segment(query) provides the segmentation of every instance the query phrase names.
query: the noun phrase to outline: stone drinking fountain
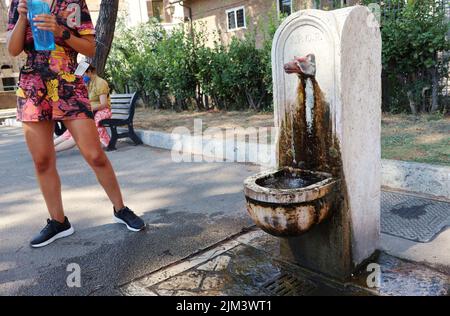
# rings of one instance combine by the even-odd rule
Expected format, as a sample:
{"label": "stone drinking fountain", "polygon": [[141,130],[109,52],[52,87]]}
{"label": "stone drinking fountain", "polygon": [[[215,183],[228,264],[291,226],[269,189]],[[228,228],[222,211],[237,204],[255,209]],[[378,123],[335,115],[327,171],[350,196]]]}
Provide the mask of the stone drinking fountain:
{"label": "stone drinking fountain", "polygon": [[274,38],[272,53],[274,89],[275,125],[278,134],[276,145],[276,165],[274,169],[268,170],[246,179],[244,186],[248,211],[256,225],[268,233],[281,238],[281,255],[309,269],[340,279],[346,279],[367,259],[377,250],[380,232],[380,174],[381,168],[380,145],[381,99],[381,35],[374,17],[366,7],[356,6],[333,11],[305,10],[292,14],[281,24]]}

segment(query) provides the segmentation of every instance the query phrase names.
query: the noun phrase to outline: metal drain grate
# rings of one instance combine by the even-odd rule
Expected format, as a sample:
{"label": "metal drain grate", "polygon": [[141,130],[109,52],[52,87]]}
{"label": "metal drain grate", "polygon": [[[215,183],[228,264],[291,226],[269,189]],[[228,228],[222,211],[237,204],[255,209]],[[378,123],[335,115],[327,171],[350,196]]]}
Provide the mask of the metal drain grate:
{"label": "metal drain grate", "polygon": [[307,280],[300,280],[292,275],[290,274],[284,273],[275,279],[268,282],[264,285],[265,290],[266,290],[275,296],[305,296],[312,292],[316,287],[313,283]]}
{"label": "metal drain grate", "polygon": [[445,227],[450,225],[450,203],[442,202],[413,196],[404,194],[389,192],[382,192],[381,207],[381,232],[419,242],[428,242]]}

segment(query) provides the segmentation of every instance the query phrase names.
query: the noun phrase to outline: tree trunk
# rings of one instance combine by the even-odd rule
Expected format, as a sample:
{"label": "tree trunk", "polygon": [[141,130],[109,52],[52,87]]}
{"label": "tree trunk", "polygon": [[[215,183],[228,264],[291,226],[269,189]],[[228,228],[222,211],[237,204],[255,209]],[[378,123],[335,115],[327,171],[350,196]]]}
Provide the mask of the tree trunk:
{"label": "tree trunk", "polygon": [[413,115],[417,115],[418,113],[417,105],[415,99],[414,100],[414,95],[412,91],[408,91],[407,94],[409,102],[409,104],[411,111]]}
{"label": "tree trunk", "polygon": [[419,108],[417,104],[416,99],[414,93],[414,88],[415,90],[414,84],[417,80],[417,74],[415,73],[411,73],[413,74],[409,74],[409,76],[405,78],[405,84],[408,86],[407,95],[411,112],[413,115],[417,115],[420,109]]}
{"label": "tree trunk", "polygon": [[198,110],[201,111],[205,110],[205,107],[203,103],[203,94],[201,90],[200,86],[198,83],[196,90],[196,94],[195,99],[197,107]]}
{"label": "tree trunk", "polygon": [[210,110],[209,100],[209,96],[206,94],[204,94],[204,102],[205,108],[206,110]]}
{"label": "tree trunk", "polygon": [[93,63],[97,70],[98,76],[103,76],[108,55],[109,54],[114,36],[115,27],[117,18],[118,8],[119,4],[119,0],[102,0],[101,2],[98,20],[96,27],[96,44],[97,42],[96,54]]}
{"label": "tree trunk", "polygon": [[429,100],[427,98],[427,92],[431,89],[429,88],[431,87],[427,86],[422,89],[421,98],[422,96],[421,103],[421,110],[419,110],[423,113],[425,113],[427,112],[429,107],[428,102]]}
{"label": "tree trunk", "polygon": [[251,94],[247,91],[246,90],[245,94],[247,98],[248,104],[250,109],[254,109],[256,112],[257,108],[256,105]]}
{"label": "tree trunk", "polygon": [[438,95],[439,83],[437,67],[436,65],[432,71],[432,101],[431,108],[430,112],[432,113],[437,111],[439,108]]}

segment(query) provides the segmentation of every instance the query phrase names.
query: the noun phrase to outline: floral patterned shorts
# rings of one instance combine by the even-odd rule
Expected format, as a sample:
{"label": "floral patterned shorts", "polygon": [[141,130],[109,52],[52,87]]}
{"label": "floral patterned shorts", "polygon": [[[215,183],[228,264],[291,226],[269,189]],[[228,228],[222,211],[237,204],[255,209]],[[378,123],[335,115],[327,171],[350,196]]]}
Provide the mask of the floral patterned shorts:
{"label": "floral patterned shorts", "polygon": [[18,99],[17,106],[17,120],[24,122],[33,122],[53,120],[64,120],[94,118],[90,105],[87,88],[82,79],[82,78],[69,73],[61,73],[52,77],[44,79],[40,74],[21,74],[20,87],[17,92]]}
{"label": "floral patterned shorts", "polygon": [[[87,89],[81,76],[74,75],[77,67],[77,59],[78,53],[60,37],[55,37],[55,49],[51,51],[36,51],[30,23],[27,23],[24,36],[24,50],[27,55],[27,61],[21,72],[17,94],[18,99],[17,106],[17,120],[24,122],[33,122],[53,120],[61,120],[93,118]],[[68,30],[76,37],[85,36],[95,36],[95,31],[89,11],[85,0],[57,0],[52,7],[52,12],[56,17],[59,25]],[[19,18],[18,8],[20,0],[12,0],[8,17],[8,31],[13,30]],[[68,25],[69,17],[74,11],[74,5],[80,8],[80,21],[75,26]]]}

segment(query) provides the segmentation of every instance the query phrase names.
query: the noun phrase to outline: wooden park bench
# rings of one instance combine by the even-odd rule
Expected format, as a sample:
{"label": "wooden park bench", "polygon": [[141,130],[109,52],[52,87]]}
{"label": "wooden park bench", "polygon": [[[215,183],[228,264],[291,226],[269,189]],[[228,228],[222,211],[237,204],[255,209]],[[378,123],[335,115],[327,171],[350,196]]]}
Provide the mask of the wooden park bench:
{"label": "wooden park bench", "polygon": [[[105,119],[99,122],[100,126],[109,127],[111,131],[111,139],[109,144],[107,148],[108,152],[116,149],[116,144],[118,139],[130,137],[129,138],[137,145],[143,144],[141,140],[136,134],[133,127],[133,120],[135,112],[135,109],[138,98],[138,94],[137,92],[133,94],[113,94],[110,96],[111,100],[112,119]],[[128,130],[125,132],[118,133],[117,128],[121,126],[127,126]]]}

